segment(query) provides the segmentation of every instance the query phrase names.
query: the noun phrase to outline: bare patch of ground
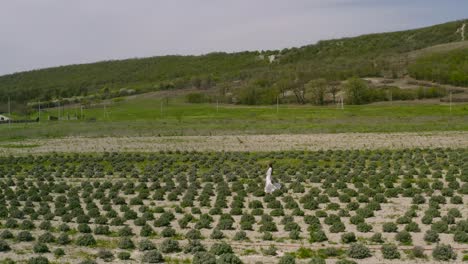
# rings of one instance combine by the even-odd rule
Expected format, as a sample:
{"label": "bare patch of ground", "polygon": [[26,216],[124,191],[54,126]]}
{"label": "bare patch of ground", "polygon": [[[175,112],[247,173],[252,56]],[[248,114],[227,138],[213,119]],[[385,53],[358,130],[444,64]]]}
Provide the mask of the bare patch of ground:
{"label": "bare patch of ground", "polygon": [[73,152],[83,153],[102,152],[152,152],[164,150],[211,151],[275,151],[298,150],[324,150],[355,149],[391,149],[414,148],[468,148],[468,132],[435,132],[413,133],[350,133],[328,134],[309,134],[253,135],[199,136],[142,137],[109,137],[97,138],[73,137],[54,139],[33,139],[16,142],[8,142],[8,144],[0,144],[0,155],[36,154],[54,152],[68,153]]}

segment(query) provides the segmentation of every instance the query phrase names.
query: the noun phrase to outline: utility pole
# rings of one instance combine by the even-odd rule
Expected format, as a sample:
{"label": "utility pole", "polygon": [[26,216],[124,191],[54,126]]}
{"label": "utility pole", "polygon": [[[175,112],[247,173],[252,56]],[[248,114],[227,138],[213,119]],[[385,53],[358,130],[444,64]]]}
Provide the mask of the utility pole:
{"label": "utility pole", "polygon": [[8,118],[9,128],[11,128],[11,109],[10,96],[8,96],[8,113],[9,117]]}
{"label": "utility pole", "polygon": [[278,115],[279,111],[279,97],[277,94],[276,103],[276,112]]}
{"label": "utility pole", "polygon": [[162,118],[163,116],[163,100],[161,100],[160,105],[160,112]]}
{"label": "utility pole", "polygon": [[452,92],[450,91],[449,95],[449,99],[450,103],[449,102],[450,108],[450,114],[452,111]]}

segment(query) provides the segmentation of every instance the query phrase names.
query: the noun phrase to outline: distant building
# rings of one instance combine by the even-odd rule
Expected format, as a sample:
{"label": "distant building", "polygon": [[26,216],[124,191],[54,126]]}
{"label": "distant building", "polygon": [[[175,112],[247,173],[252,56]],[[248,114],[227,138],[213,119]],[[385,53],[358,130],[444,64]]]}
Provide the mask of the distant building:
{"label": "distant building", "polygon": [[274,60],[275,62],[276,56],[277,55],[271,55],[269,56],[268,57],[269,61],[271,64]]}
{"label": "distant building", "polygon": [[0,121],[7,121],[11,119],[3,115],[0,115]]}

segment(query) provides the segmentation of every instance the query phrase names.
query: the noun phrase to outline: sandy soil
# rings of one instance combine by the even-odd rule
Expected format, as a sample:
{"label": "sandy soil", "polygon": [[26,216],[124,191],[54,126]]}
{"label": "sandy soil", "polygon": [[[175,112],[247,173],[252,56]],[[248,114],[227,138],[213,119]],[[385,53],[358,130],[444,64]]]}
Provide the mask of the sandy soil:
{"label": "sandy soil", "polygon": [[424,133],[343,133],[337,134],[261,135],[197,136],[149,137],[113,137],[95,138],[73,137],[57,139],[33,139],[16,142],[0,143],[0,155],[35,154],[53,152],[101,152],[105,151],[142,152],[151,152],[163,150],[216,151],[272,151],[295,150],[378,149],[423,148],[468,148],[468,132],[426,132]]}

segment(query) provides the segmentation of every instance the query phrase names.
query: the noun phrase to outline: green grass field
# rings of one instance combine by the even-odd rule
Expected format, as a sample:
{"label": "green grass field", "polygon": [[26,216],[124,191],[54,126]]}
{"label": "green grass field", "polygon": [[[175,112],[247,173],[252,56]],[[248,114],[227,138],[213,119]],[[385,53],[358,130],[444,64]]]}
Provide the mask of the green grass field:
{"label": "green grass field", "polygon": [[[92,137],[109,136],[199,135],[244,134],[322,133],[365,132],[404,132],[427,131],[468,131],[468,104],[461,104],[453,105],[451,112],[449,106],[440,104],[386,105],[375,105],[345,106],[344,110],[331,106],[326,107],[287,105],[280,105],[279,109],[274,106],[244,106],[220,105],[218,109],[215,104],[187,104],[175,99],[163,103],[158,99],[135,99],[116,103],[106,107],[106,114],[103,107],[84,110],[84,119],[77,120],[45,121],[48,115],[58,116],[58,109],[49,109],[41,114],[41,122],[25,124],[0,125],[0,140],[4,140],[28,138],[49,138],[69,136],[88,136]],[[80,115],[80,109],[68,108],[61,112],[62,117]],[[36,118],[36,114],[28,118]]]}

